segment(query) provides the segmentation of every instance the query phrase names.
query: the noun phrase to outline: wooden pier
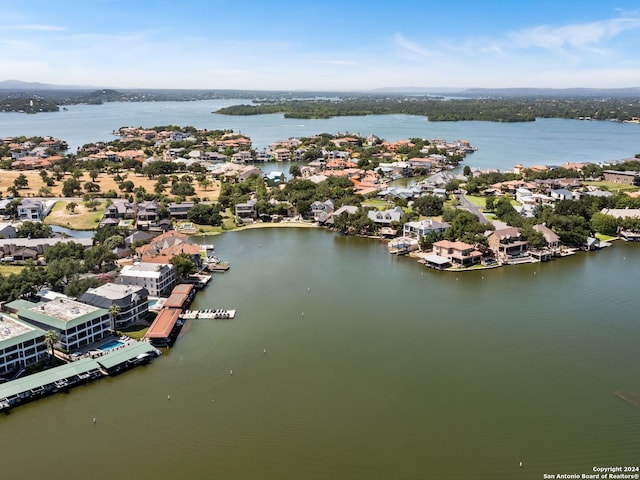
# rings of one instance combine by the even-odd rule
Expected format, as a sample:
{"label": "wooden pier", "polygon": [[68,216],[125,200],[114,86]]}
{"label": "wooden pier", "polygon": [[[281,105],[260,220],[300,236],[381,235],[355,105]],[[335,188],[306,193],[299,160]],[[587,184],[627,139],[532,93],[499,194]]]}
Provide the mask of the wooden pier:
{"label": "wooden pier", "polygon": [[185,320],[192,319],[234,319],[237,310],[214,309],[207,309],[205,310],[187,310],[180,315],[180,318]]}

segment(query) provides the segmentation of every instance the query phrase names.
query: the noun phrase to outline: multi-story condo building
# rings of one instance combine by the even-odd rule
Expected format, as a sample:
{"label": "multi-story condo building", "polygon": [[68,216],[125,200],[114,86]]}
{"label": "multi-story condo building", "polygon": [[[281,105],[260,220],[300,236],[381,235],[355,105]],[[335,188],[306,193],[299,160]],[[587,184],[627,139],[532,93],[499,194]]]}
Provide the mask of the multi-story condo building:
{"label": "multi-story condo building", "polygon": [[41,361],[48,357],[47,348],[44,339],[45,331],[27,324],[11,317],[0,315],[0,376],[2,376]]}
{"label": "multi-story condo building", "polygon": [[145,287],[134,285],[126,285],[111,283],[107,283],[98,287],[88,289],[79,299],[78,301],[91,305],[109,310],[114,305],[118,306],[115,321],[116,328],[124,327],[143,320],[147,320],[148,312],[148,291]]}
{"label": "multi-story condo building", "polygon": [[73,352],[85,346],[96,342],[111,334],[111,326],[110,315],[107,309],[99,308],[66,298],[58,298],[52,301],[35,303],[24,300],[17,300],[6,304],[7,310],[14,313],[21,321],[45,331],[55,331],[58,336],[57,347],[67,352]]}
{"label": "multi-story condo building", "polygon": [[174,265],[169,264],[141,262],[133,265],[125,265],[120,273],[119,279],[122,284],[127,285],[135,285],[143,287],[147,289],[149,295],[154,296],[168,296],[172,289],[176,283],[176,277]]}

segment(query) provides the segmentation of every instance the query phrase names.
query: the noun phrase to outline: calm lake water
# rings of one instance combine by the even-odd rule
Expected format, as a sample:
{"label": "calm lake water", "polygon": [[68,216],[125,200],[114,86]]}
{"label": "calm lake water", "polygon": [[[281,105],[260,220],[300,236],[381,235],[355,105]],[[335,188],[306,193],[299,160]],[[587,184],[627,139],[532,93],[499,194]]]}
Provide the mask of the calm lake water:
{"label": "calm lake water", "polygon": [[[379,241],[346,237],[322,230],[277,228],[227,233],[212,238],[218,255],[233,266],[198,294],[192,308],[235,308],[238,316],[232,321],[188,321],[175,346],[149,365],[14,409],[0,418],[1,471],[3,478],[75,478],[81,475],[97,479],[275,479],[541,479],[544,473],[591,473],[594,466],[638,465],[640,446],[640,410],[615,397],[617,389],[640,395],[638,296],[640,246],[620,243],[605,250],[542,264],[462,274],[433,272],[408,259],[390,256]],[[169,102],[70,107],[68,112],[32,115],[0,114],[0,135],[52,135],[66,140],[74,147],[91,141],[112,139],[112,130],[124,125],[193,125],[200,128],[230,128],[250,135],[257,147],[292,136],[349,131],[394,140],[416,136],[468,139],[480,149],[466,159],[472,167],[509,169],[515,164],[558,164],[568,161],[599,161],[624,158],[640,152],[638,125],[548,119],[526,124],[499,124],[483,122],[432,123],[422,117],[392,116],[290,121],[277,114],[264,117],[229,117],[210,114],[225,101],[183,103]]]}
{"label": "calm lake water", "polygon": [[[211,129],[231,129],[251,136],[255,148],[261,148],[281,139],[325,133],[353,132],[363,135],[375,134],[390,141],[415,137],[426,138],[467,139],[480,150],[468,156],[465,164],[483,169],[492,168],[507,170],[519,163],[526,165],[559,165],[565,162],[603,162],[631,157],[640,151],[640,126],[632,124],[556,119],[540,119],[535,122],[518,123],[470,122],[430,122],[425,117],[405,115],[391,115],[356,117],[337,117],[332,119],[308,120],[287,119],[281,114],[255,116],[229,116],[211,113],[222,107],[240,103],[250,103],[249,100],[210,100],[191,102],[108,103],[103,105],[83,105],[69,106],[67,111],[34,114],[0,113],[0,137],[23,135],[49,135],[66,140],[73,150],[86,143],[115,140],[112,132],[122,126],[144,126],[177,125]],[[280,169],[277,164],[266,169]]]}
{"label": "calm lake water", "polygon": [[544,473],[590,473],[594,465],[637,465],[640,448],[640,410],[615,397],[616,389],[640,395],[640,325],[637,320],[638,246],[621,243],[605,250],[542,264],[462,274],[429,271],[410,259],[390,256],[379,241],[345,237],[322,230],[275,228],[228,233],[215,237],[216,252],[233,266],[226,274],[218,275],[196,298],[193,308],[235,308],[239,312],[233,321],[188,321],[174,348],[149,365],[18,408],[0,418],[0,446],[3,476],[18,478],[72,478],[82,473],[96,479],[114,478],[265,479],[540,479]]}

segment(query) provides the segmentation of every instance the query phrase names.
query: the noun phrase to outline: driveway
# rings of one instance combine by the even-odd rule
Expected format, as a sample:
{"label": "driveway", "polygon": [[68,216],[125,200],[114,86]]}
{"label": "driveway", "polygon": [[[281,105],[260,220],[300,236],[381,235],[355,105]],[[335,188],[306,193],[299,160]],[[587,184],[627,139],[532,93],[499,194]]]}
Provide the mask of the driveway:
{"label": "driveway", "polygon": [[472,204],[465,196],[464,193],[458,193],[453,195],[457,198],[458,207],[461,208],[466,209],[475,215],[479,220],[481,224],[487,224],[491,223],[482,213],[480,209]]}

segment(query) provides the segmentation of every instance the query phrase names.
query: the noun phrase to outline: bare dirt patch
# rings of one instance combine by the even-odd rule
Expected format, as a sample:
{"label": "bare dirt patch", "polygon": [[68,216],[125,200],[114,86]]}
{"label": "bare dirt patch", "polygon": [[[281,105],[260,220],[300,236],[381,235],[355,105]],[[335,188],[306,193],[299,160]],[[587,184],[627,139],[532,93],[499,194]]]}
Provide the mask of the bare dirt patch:
{"label": "bare dirt patch", "polygon": [[[14,180],[21,174],[26,175],[28,182],[28,188],[20,189],[20,193],[22,197],[40,197],[40,188],[46,186],[39,174],[37,170],[29,171],[5,170],[0,170],[0,193],[3,195],[8,195],[7,188],[13,185]],[[114,180],[111,174],[101,173],[96,179],[96,183],[101,186],[98,195],[102,195],[110,190],[116,191],[120,197],[124,194],[119,189],[119,183]],[[213,181],[211,186],[206,190],[200,187],[195,180],[192,184],[195,190],[195,196],[197,196],[202,200],[217,200],[220,190],[220,185],[218,181]],[[130,180],[134,183],[136,187],[143,186],[147,192],[153,192],[157,180],[148,178],[147,176],[124,172],[121,176],[127,175],[126,180]],[[62,192],[62,187],[65,180],[72,178],[68,173],[64,178],[53,186],[49,187],[51,190],[50,197],[63,197]],[[85,172],[79,179],[83,187],[86,182],[91,182],[91,177]],[[169,195],[169,187],[166,193]],[[48,172],[50,176],[52,172]]]}

